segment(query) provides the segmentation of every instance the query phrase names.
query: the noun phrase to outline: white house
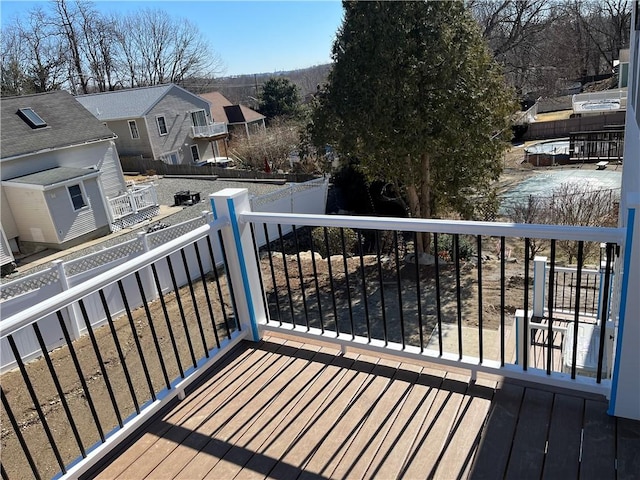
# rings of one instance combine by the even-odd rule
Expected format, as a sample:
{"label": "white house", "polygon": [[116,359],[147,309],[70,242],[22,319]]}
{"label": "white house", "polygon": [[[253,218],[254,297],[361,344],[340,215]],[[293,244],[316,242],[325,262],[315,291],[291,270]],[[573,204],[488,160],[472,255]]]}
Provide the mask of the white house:
{"label": "white house", "polygon": [[116,145],[121,156],[134,156],[163,161],[169,164],[191,164],[215,158],[215,141],[228,137],[226,123],[213,122],[209,102],[174,84],[161,85],[78,96],[76,100],[100,121],[104,122],[117,136]]}
{"label": "white house", "polygon": [[[116,135],[78,104],[65,90],[41,94],[3,98],[0,103],[2,114],[0,169],[2,218],[3,245],[8,246],[9,252],[2,251],[2,262],[13,261],[9,257],[14,253],[26,253],[44,248],[63,249],[109,233],[127,216],[132,216],[132,210],[124,216],[120,198],[134,194],[127,187],[120,164],[115,142]],[[140,220],[142,210],[153,217],[158,211],[157,201],[146,202],[135,205],[135,219]]]}

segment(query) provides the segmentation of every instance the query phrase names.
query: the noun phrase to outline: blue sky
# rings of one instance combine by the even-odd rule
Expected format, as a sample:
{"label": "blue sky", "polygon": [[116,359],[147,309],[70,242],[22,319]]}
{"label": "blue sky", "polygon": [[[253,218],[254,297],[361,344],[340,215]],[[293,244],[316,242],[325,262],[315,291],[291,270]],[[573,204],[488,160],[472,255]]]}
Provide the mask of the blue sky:
{"label": "blue sky", "polygon": [[[127,12],[145,8],[159,8],[174,16],[188,18],[196,24],[203,35],[207,36],[213,48],[220,56],[226,68],[224,75],[263,73],[297,69],[330,62],[331,45],[342,18],[342,3],[336,0],[314,1],[182,1],[112,1],[100,0],[93,3],[102,12],[118,11]],[[2,1],[0,5],[3,26],[16,15],[23,15],[36,5],[46,5],[46,1]]]}

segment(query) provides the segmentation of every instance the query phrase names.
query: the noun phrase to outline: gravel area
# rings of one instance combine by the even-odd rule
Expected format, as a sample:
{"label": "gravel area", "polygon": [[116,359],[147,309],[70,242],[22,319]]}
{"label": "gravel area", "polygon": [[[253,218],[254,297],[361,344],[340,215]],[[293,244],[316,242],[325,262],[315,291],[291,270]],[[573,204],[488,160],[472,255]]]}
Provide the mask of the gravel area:
{"label": "gravel area", "polygon": [[[47,260],[46,254],[51,254],[51,260],[58,259],[69,261],[124,242],[136,238],[138,233],[146,231],[150,226],[160,222],[173,225],[200,217],[202,212],[210,210],[208,202],[208,195],[227,188],[247,188],[251,196],[260,196],[284,188],[284,186],[275,184],[217,180],[205,180],[186,178],[166,178],[160,177],[154,180],[160,205],[169,206],[174,206],[174,196],[176,192],[188,190],[192,192],[201,192],[201,203],[192,206],[188,206],[177,212],[158,220],[154,219],[150,222],[145,222],[122,233],[105,237],[103,241],[97,240],[86,246],[73,248],[65,255],[53,250],[46,251],[31,257],[27,257],[18,262],[18,267],[17,271],[3,278],[0,283],[6,283],[16,279],[51,267],[51,261]],[[32,258],[38,258],[37,263],[30,264]]]}

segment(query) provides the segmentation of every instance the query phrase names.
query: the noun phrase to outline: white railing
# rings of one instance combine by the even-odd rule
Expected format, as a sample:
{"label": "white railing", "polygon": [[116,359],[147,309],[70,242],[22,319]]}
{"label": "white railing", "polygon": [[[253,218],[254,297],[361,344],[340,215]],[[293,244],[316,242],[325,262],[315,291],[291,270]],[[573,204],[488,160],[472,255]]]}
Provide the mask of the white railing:
{"label": "white railing", "polygon": [[124,194],[114,198],[108,199],[108,204],[110,208],[111,212],[112,221],[124,218],[130,215],[134,215],[146,209],[158,206],[157,192],[154,185],[146,185],[144,186],[135,186]]}
{"label": "white railing", "polygon": [[208,137],[212,137],[221,135],[225,135],[228,133],[227,128],[227,124],[220,122],[215,123],[203,126],[192,126],[192,137],[195,138]]}

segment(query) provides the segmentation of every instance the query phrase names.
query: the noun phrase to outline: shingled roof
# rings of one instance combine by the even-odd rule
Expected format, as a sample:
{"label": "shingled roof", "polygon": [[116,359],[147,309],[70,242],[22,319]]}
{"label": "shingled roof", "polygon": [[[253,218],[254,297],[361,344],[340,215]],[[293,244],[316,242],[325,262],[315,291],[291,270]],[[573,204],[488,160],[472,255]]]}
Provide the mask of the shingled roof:
{"label": "shingled roof", "polygon": [[[1,126],[0,157],[4,159],[34,153],[45,150],[51,150],[101,140],[116,138],[115,134],[106,127],[77,102],[72,95],[65,91],[57,91],[40,94],[14,97],[4,97],[0,100],[1,116]],[[34,128],[18,113],[20,109],[32,109],[47,125],[40,128]]]}
{"label": "shingled roof", "polygon": [[243,105],[234,105],[225,97],[219,92],[208,92],[199,96],[211,103],[211,112],[215,122],[222,122],[231,124],[238,123],[248,123],[254,121],[265,119],[263,115]]}

